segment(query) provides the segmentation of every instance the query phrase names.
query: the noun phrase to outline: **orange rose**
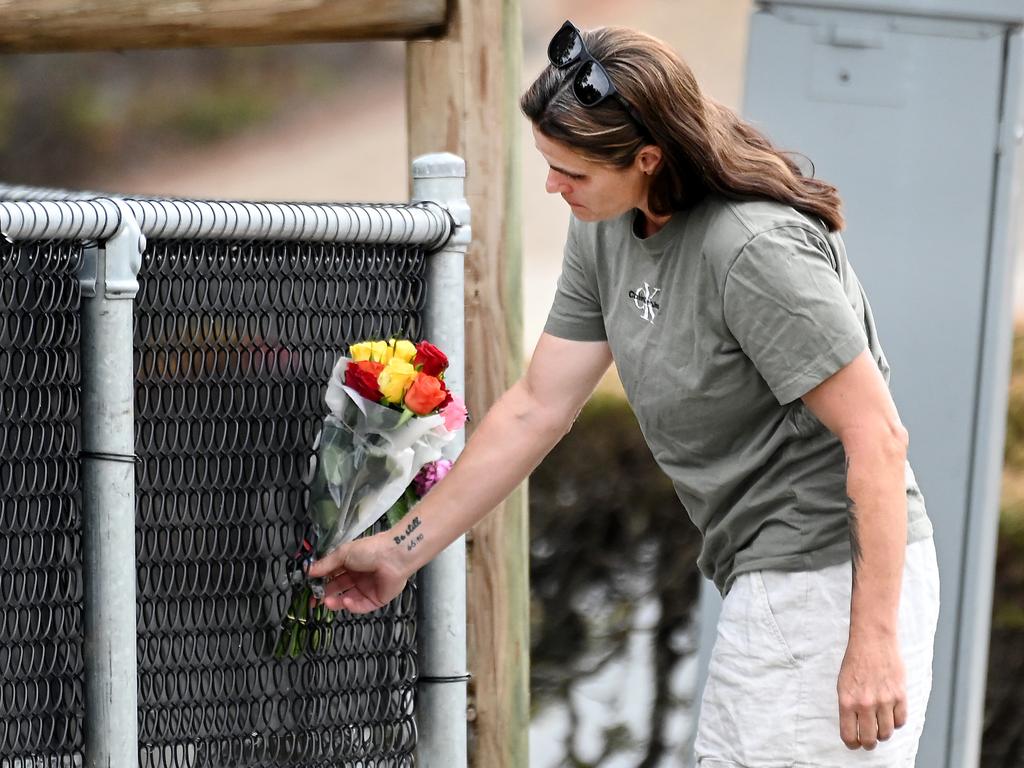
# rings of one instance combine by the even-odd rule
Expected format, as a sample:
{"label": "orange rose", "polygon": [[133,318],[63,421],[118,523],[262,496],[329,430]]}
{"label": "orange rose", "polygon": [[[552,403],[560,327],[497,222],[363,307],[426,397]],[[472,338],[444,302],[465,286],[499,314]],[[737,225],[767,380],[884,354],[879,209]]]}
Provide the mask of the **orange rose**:
{"label": "orange rose", "polygon": [[421,416],[429,414],[445,400],[446,392],[437,378],[420,373],[404,396],[404,404],[414,413]]}

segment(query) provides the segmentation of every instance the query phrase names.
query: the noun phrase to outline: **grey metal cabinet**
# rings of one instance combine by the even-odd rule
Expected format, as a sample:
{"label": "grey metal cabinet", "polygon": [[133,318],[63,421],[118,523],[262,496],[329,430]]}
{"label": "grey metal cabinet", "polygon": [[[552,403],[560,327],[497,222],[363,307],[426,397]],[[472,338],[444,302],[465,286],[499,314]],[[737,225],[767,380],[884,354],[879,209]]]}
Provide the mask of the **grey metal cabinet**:
{"label": "grey metal cabinet", "polygon": [[[812,159],[816,175],[838,186],[845,202],[847,251],[874,309],[882,342],[891,364],[894,398],[911,436],[910,456],[933,520],[942,578],[942,608],[934,664],[934,686],[917,765],[967,768],[978,764],[1012,324],[1013,216],[1021,207],[1018,145],[1022,135],[1022,0],[795,0],[762,4],[751,23],[744,114],[777,144]],[[708,588],[702,605],[702,668],[710,652],[719,598]]]}

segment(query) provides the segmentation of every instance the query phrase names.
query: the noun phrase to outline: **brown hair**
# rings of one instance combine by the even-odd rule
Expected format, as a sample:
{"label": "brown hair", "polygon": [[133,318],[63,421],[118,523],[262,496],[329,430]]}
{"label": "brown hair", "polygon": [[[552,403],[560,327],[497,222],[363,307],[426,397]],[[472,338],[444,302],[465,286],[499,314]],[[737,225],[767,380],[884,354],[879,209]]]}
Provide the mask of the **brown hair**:
{"label": "brown hair", "polygon": [[640,126],[616,99],[609,97],[593,108],[582,107],[571,91],[572,67],[560,70],[548,65],[519,100],[522,111],[542,133],[573,148],[589,160],[617,167],[629,167],[643,145],[654,143],[662,149],[663,160],[651,183],[649,203],[653,212],[661,215],[688,208],[712,192],[734,199],[767,199],[790,205],[801,212],[821,218],[832,232],[843,228],[840,194],[832,184],[804,175],[796,163],[735,112],[702,93],[690,69],[669,46],[652,36],[627,28],[607,27],[582,32],[588,50],[606,69],[620,95],[636,110],[645,125]]}

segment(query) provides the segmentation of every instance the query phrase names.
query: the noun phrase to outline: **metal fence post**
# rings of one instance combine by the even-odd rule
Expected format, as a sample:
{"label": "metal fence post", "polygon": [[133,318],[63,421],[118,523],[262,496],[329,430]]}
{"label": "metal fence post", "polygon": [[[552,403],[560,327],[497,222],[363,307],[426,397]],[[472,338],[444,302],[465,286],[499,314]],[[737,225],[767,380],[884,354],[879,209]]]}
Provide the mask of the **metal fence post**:
{"label": "metal fence post", "polygon": [[[460,537],[419,573],[418,627],[420,676],[417,694],[418,764],[421,768],[462,768],[467,765],[467,701],[465,541]],[[413,202],[430,200],[445,206],[455,219],[458,227],[443,248],[429,257],[427,303],[425,314],[426,333],[429,339],[448,354],[450,365],[446,373],[446,384],[453,393],[465,397],[464,371],[464,259],[471,239],[469,206],[465,199],[465,161],[449,152],[419,156],[413,163]],[[464,437],[460,435],[447,447],[446,456],[454,461],[464,445]]]}
{"label": "metal fence post", "polygon": [[145,240],[130,209],[122,203],[105,199],[102,204],[121,222],[115,234],[105,242],[87,249],[79,277],[82,292],[81,315],[81,390],[82,436],[81,455],[85,722],[85,765],[89,768],[129,768],[138,764],[136,617],[133,306]]}

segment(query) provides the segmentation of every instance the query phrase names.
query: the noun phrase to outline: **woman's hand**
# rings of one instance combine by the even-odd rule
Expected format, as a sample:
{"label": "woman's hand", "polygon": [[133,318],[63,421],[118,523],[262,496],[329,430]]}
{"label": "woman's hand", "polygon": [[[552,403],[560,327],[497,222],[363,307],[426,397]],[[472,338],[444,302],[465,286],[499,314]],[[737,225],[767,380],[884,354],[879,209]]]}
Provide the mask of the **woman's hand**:
{"label": "woman's hand", "polygon": [[402,572],[397,556],[399,551],[388,532],[346,543],[312,564],[309,570],[310,577],[325,577],[325,597],[322,603],[332,610],[344,609],[352,613],[365,613],[379,609],[402,593],[409,576]]}
{"label": "woman's hand", "polygon": [[899,644],[895,636],[878,636],[859,639],[852,635],[843,661],[837,685],[840,713],[840,735],[847,748],[873,750],[879,742],[889,740],[895,731],[907,722],[908,706],[904,667],[900,654]]}

